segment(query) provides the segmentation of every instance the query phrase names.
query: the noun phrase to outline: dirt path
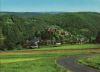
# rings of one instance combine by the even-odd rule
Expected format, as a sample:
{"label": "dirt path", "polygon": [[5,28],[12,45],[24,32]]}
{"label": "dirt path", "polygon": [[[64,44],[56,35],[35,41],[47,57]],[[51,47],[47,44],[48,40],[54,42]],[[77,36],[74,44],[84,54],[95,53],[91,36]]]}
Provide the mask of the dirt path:
{"label": "dirt path", "polygon": [[95,69],[84,65],[78,63],[77,60],[81,57],[85,57],[89,55],[77,55],[75,56],[69,56],[61,58],[57,60],[57,63],[65,67],[66,68],[70,69],[72,72],[100,72],[100,70]]}
{"label": "dirt path", "polygon": [[93,48],[91,49],[72,49],[60,50],[25,50],[13,51],[1,51],[0,54],[19,54],[26,53],[24,54],[31,53],[47,53],[51,52],[49,53],[54,52],[100,52],[100,48]]}

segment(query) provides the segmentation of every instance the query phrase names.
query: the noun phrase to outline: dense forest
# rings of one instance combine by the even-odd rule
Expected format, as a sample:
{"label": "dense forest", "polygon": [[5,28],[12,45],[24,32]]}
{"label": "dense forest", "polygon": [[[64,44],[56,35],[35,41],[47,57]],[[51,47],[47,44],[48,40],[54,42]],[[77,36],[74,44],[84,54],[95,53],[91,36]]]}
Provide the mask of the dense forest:
{"label": "dense forest", "polygon": [[97,38],[100,38],[100,13],[90,12],[78,12],[66,13],[68,12],[62,13],[55,13],[57,12],[51,13],[53,12],[47,13],[27,13],[23,13],[5,12],[1,12],[0,15],[0,49],[4,50],[9,49],[16,49],[24,47],[23,45],[28,41],[26,40],[30,40],[34,37],[38,37],[41,41],[40,43],[41,45],[44,44],[46,45],[48,40],[49,42],[50,40],[50,44],[55,44],[55,42],[59,42],[63,44],[65,43],[68,44],[85,43],[95,43],[97,39],[99,43],[100,40]]}

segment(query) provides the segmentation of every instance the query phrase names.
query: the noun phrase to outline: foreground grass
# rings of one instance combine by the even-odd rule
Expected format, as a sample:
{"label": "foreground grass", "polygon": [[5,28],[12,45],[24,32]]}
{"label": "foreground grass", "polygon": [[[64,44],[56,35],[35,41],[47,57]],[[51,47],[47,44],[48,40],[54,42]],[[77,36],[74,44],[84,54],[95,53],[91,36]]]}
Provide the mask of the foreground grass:
{"label": "foreground grass", "polygon": [[85,65],[95,68],[100,69],[100,54],[98,55],[93,56],[86,58],[80,59],[79,62]]}
{"label": "foreground grass", "polygon": [[[53,53],[38,53],[34,54],[36,53],[31,53],[27,54],[29,53],[23,54],[24,53],[19,54],[15,53],[17,54],[0,54],[0,71],[3,72],[68,72],[66,69],[61,67],[56,64],[55,60],[61,56],[71,55],[80,54],[84,54],[80,52],[69,52],[65,53],[67,52],[61,53],[63,52],[55,53],[51,52]],[[88,44],[84,44],[86,45],[66,45],[58,47],[45,47],[37,49],[33,49],[36,50],[53,50],[68,49],[80,49],[95,48],[99,48],[100,46],[100,45]],[[26,50],[19,50],[22,51],[28,51]],[[16,51],[11,51],[14,52]]]}
{"label": "foreground grass", "polygon": [[[5,72],[57,72],[57,69],[55,64],[53,64],[53,60],[55,59],[52,58],[41,58],[43,59],[33,60],[23,61],[11,63],[8,63],[4,64],[6,63],[1,63],[1,70],[0,71]],[[21,60],[21,59],[20,58],[20,60]]]}
{"label": "foreground grass", "polygon": [[0,71],[3,72],[68,72],[66,69],[62,68],[56,64],[55,60],[59,57],[61,56],[70,55],[81,54],[79,53],[43,53],[41,54],[1,54],[0,57]]}

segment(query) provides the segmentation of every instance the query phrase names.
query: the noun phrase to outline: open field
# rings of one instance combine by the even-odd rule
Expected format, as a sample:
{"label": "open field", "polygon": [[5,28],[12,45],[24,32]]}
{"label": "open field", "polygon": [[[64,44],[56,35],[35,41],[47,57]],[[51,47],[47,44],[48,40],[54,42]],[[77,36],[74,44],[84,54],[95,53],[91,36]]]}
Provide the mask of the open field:
{"label": "open field", "polygon": [[[83,50],[82,51],[80,47],[82,47],[81,45],[77,46],[79,45],[74,45],[74,47],[72,46],[74,49],[69,50],[69,47],[68,49],[66,48],[66,50],[62,49],[63,48],[64,48],[68,46],[66,45],[67,46],[62,46],[58,47],[58,51],[56,48],[54,51],[53,47],[51,50],[50,47],[47,51],[46,49],[48,48],[42,48],[44,49],[43,51],[41,47],[40,51],[39,49],[35,50],[34,49],[30,50],[26,50],[28,49],[24,50],[10,51],[0,52],[0,71],[3,72],[69,72],[69,70],[64,68],[65,67],[59,66],[56,62],[56,61],[59,57],[66,56],[74,55],[83,54],[87,54],[92,52],[92,53],[96,52],[100,52],[100,50],[96,49],[98,50],[95,49],[100,47],[98,46],[100,45],[94,45],[96,48],[92,49],[94,50],[91,49],[93,45],[84,45],[85,46]],[[70,46],[72,45],[70,45],[68,45]]]}
{"label": "open field", "polygon": [[6,54],[1,54],[0,57],[0,71],[5,72],[63,72],[66,70],[63,70],[58,66],[57,65],[55,62],[56,59],[61,56],[70,55],[81,54],[79,53],[46,53],[42,54],[15,54],[11,55],[13,54],[10,54],[6,55],[8,54],[4,55]]}
{"label": "open field", "polygon": [[[56,51],[61,50],[70,50],[68,51],[73,50],[78,50],[91,49],[100,49],[100,44],[82,44],[72,45],[68,44],[70,45],[61,45],[57,47],[51,46],[40,46],[39,48],[29,49],[24,49],[20,48],[23,50],[13,50],[13,52],[26,52],[30,51],[28,52],[36,51],[34,52],[39,51],[37,52],[42,51],[49,51],[47,50],[51,51],[54,50],[52,51],[56,50],[54,51],[58,50]],[[11,50],[7,51],[9,50],[5,51],[0,51],[0,53],[5,52],[12,52],[12,50],[10,51]]]}
{"label": "open field", "polygon": [[100,44],[78,44],[76,45],[63,45],[56,47],[45,47],[37,49],[33,49],[36,50],[55,50],[68,49],[87,49],[91,48],[89,49],[94,48],[100,48]]}
{"label": "open field", "polygon": [[85,58],[79,60],[79,62],[85,65],[95,68],[100,69],[100,54],[98,55],[97,55]]}
{"label": "open field", "polygon": [[56,47],[50,46],[52,47],[48,46],[41,46],[40,48],[32,49],[27,49],[19,50],[15,50],[11,51],[13,50],[7,51],[0,51],[0,54],[3,54],[1,53],[6,54],[17,54],[18,53],[22,54],[25,53],[23,54],[36,53],[46,53],[51,52],[49,53],[53,52],[51,53],[59,52],[57,53],[64,52],[100,52],[100,45],[98,44],[83,44],[81,45],[63,45]]}

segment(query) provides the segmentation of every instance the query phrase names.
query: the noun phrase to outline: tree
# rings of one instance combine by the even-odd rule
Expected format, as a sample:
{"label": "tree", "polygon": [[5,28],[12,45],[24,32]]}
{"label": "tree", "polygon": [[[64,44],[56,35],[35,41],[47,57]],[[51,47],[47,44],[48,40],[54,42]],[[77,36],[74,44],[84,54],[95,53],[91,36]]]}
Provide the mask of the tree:
{"label": "tree", "polygon": [[96,38],[96,42],[99,43],[100,43],[100,33],[99,31]]}
{"label": "tree", "polygon": [[0,49],[1,49],[4,43],[4,37],[2,33],[2,28],[0,26]]}

